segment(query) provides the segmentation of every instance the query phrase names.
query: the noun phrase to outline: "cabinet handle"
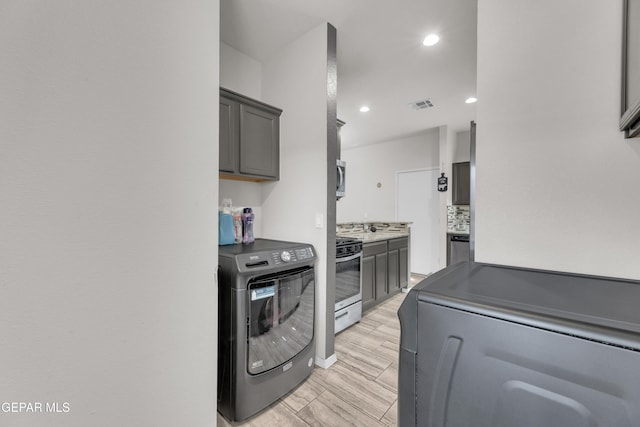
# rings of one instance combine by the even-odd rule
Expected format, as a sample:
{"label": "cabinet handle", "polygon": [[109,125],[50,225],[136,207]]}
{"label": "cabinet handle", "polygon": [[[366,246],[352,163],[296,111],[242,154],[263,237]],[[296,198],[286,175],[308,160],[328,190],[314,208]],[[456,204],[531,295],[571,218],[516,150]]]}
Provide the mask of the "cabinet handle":
{"label": "cabinet handle", "polygon": [[340,315],[336,316],[335,317],[336,320],[345,316],[349,314],[348,310],[347,312],[341,313]]}

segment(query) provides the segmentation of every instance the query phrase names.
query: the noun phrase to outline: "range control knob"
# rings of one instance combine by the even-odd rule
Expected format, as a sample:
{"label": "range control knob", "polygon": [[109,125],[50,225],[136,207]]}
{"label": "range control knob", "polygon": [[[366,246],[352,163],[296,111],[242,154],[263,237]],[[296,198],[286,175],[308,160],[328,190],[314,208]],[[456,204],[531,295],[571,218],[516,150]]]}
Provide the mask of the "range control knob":
{"label": "range control knob", "polygon": [[291,256],[290,252],[286,251],[282,251],[280,255],[281,260],[284,262],[288,262],[291,260]]}

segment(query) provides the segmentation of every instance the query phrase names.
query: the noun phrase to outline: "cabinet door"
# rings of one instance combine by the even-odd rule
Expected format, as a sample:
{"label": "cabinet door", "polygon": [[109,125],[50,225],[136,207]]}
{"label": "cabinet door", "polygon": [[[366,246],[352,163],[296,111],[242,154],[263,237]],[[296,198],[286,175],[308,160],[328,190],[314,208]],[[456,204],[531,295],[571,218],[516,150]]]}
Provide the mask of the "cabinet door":
{"label": "cabinet door", "polygon": [[398,249],[391,250],[391,248],[388,253],[388,287],[390,294],[399,289],[399,253]]}
{"label": "cabinet door", "polygon": [[455,163],[452,165],[453,169],[453,182],[452,205],[470,205],[470,162],[463,162],[461,163]]}
{"label": "cabinet door", "polygon": [[224,172],[233,173],[237,171],[239,144],[238,136],[239,126],[239,103],[221,96],[219,103],[219,171]]}
{"label": "cabinet door", "polygon": [[408,247],[403,247],[398,250],[399,254],[399,284],[400,288],[407,288],[409,279],[408,262]]}
{"label": "cabinet door", "polygon": [[240,157],[239,172],[243,174],[256,175],[278,179],[279,175],[279,117],[270,113],[248,105],[240,105]]}
{"label": "cabinet door", "polygon": [[387,279],[387,252],[375,255],[375,284],[376,288],[375,297],[377,301],[379,301],[388,295],[389,291]]}
{"label": "cabinet door", "polygon": [[363,311],[371,307],[375,304],[375,256],[363,257],[362,276],[362,295]]}

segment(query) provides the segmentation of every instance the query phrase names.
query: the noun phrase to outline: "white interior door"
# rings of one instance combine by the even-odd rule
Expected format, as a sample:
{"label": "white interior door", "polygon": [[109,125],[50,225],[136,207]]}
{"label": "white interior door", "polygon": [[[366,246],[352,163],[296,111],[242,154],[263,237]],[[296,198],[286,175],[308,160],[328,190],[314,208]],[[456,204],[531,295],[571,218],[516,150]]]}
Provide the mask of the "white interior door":
{"label": "white interior door", "polygon": [[439,270],[439,195],[437,191],[437,179],[440,171],[436,168],[430,169],[397,172],[397,199],[396,220],[413,222],[411,226],[410,266],[411,272],[426,275]]}

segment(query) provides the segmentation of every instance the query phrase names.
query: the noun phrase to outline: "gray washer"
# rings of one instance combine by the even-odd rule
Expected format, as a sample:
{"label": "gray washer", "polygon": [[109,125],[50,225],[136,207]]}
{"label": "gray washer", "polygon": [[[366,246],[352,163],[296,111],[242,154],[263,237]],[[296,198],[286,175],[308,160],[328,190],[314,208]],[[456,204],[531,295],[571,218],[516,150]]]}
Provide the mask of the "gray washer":
{"label": "gray washer", "polygon": [[314,332],[315,298],[315,249],[309,244],[262,239],[256,239],[255,243],[219,246],[218,293],[219,298],[218,311],[218,411],[230,421],[242,421],[262,410],[293,389],[310,375],[314,367],[315,347]]}

